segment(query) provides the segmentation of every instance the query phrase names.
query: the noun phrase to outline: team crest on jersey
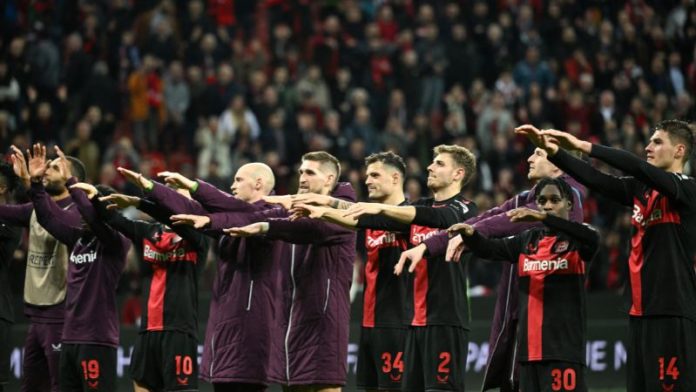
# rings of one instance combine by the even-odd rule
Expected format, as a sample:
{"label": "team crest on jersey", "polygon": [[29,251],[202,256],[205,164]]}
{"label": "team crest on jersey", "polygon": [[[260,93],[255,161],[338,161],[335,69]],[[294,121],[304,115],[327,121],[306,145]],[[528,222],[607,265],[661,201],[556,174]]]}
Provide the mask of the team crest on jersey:
{"label": "team crest on jersey", "polygon": [[557,254],[559,253],[563,253],[567,251],[569,247],[569,241],[563,240],[564,241],[559,241],[555,243],[552,249],[552,252]]}

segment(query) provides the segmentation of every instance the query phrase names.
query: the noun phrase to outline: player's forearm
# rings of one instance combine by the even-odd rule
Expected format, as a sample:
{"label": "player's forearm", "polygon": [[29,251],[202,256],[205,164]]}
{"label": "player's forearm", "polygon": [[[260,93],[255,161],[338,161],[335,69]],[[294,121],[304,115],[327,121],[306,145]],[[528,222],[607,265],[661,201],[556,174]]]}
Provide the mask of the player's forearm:
{"label": "player's forearm", "polygon": [[404,224],[409,224],[413,222],[416,215],[416,208],[412,206],[400,206],[382,205],[382,212],[381,214],[391,219]]}
{"label": "player's forearm", "polygon": [[191,200],[180,194],[174,190],[162,184],[153,181],[153,188],[145,193],[147,198],[160,205],[175,214],[186,214],[203,215],[208,212],[197,201]]}
{"label": "player's forearm", "polygon": [[573,156],[561,149],[553,156],[549,156],[549,161],[584,185],[622,204],[630,203],[630,197],[626,193],[624,182],[620,179],[602,172],[596,169],[586,162]]}
{"label": "player's forearm", "polygon": [[250,212],[255,211],[254,205],[236,198],[230,194],[222,191],[210,184],[201,180],[197,180],[198,187],[191,193],[192,197],[202,205],[208,212]]}
{"label": "player's forearm", "polygon": [[357,221],[351,218],[347,218],[343,216],[343,212],[339,209],[329,208],[324,208],[320,207],[324,211],[321,219],[328,222],[336,224],[349,229],[356,229]]}
{"label": "player's forearm", "polygon": [[342,210],[349,209],[354,203],[352,202],[337,198],[331,197],[329,204],[330,207],[335,209]]}
{"label": "player's forearm", "polygon": [[593,144],[590,156],[599,159],[629,175],[633,176],[650,187],[655,189],[672,197],[676,197],[679,190],[673,174],[650,164],[646,161],[631,153],[624,150],[609,147],[597,144]]}
{"label": "player's forearm", "polygon": [[577,239],[583,243],[597,243],[598,239],[598,236],[595,230],[586,225],[557,217],[552,215],[547,215],[547,217],[542,221],[544,225],[548,226],[548,227],[565,233],[573,238]]}

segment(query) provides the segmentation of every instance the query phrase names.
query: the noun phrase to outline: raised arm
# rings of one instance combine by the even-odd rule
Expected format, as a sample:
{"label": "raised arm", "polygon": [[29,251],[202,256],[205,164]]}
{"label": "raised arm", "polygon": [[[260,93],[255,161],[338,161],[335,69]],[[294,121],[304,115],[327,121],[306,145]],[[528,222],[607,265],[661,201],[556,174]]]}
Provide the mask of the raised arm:
{"label": "raised arm", "polygon": [[159,222],[169,227],[180,236],[198,249],[202,249],[207,248],[208,244],[206,237],[191,227],[182,225],[173,225],[168,211],[164,209],[160,206],[148,200],[141,200],[138,206],[140,210],[146,213]]}
{"label": "raised arm", "polygon": [[259,209],[253,204],[241,200],[228,193],[220,190],[214,186],[202,180],[197,180],[195,189],[191,193],[192,197],[202,205],[208,212],[253,212]]}
{"label": "raised arm", "polygon": [[626,151],[597,144],[593,144],[591,149],[590,156],[599,159],[629,175],[631,175],[651,188],[655,189],[660,193],[673,200],[679,201],[683,204],[696,204],[696,182],[692,181],[684,181],[687,177],[677,173],[668,172],[651,164],[635,155]]}
{"label": "raised arm", "polygon": [[599,233],[588,225],[559,218],[551,215],[547,215],[542,222],[545,225],[551,228],[562,232],[579,241],[581,245],[581,250],[583,253],[583,259],[590,262],[590,260],[598,248],[599,244]]}
{"label": "raised arm", "polygon": [[[75,202],[78,209],[83,218],[98,239],[106,244],[119,244],[122,238],[117,230],[111,227],[98,215],[96,210],[92,203],[91,198],[98,198],[96,188],[88,184],[82,183],[78,183],[69,187],[70,194]],[[94,188],[86,192],[86,187]]]}
{"label": "raised arm", "polygon": [[173,213],[180,214],[194,214],[201,215],[209,213],[198,201],[189,199],[175,190],[155,181],[151,181],[144,189],[144,193],[147,198]]}
{"label": "raised arm", "polygon": [[81,235],[81,231],[78,225],[71,225],[66,222],[74,221],[74,214],[67,213],[56,204],[46,192],[44,187],[41,182],[32,181],[29,195],[32,201],[38,223],[44,228],[53,236],[61,242],[72,247]]}
{"label": "raised arm", "polygon": [[463,241],[472,252],[479,257],[494,261],[503,261],[512,262],[517,261],[518,257],[522,250],[522,240],[520,235],[509,237],[502,239],[490,239],[483,236],[474,229],[471,235],[462,235]]}
{"label": "raised arm", "polygon": [[575,157],[563,150],[559,150],[555,155],[548,157],[549,161],[587,187],[623,205],[632,206],[633,202],[632,198],[633,194],[630,189],[630,180],[606,174],[596,169],[586,162]]}
{"label": "raised arm", "polygon": [[335,224],[311,219],[301,219],[294,221],[287,219],[274,219],[268,221],[268,230],[266,234],[266,238],[301,244],[329,244],[343,242],[347,235],[356,235],[353,231]]}
{"label": "raised arm", "polygon": [[111,226],[123,234],[136,244],[149,234],[152,223],[139,220],[135,220],[129,219],[113,210],[126,208],[132,206],[137,208],[142,201],[140,198],[121,194],[113,194],[101,197],[97,199],[93,199],[93,204],[100,218],[105,220]]}
{"label": "raised arm", "polygon": [[11,225],[22,226],[28,226],[31,218],[31,214],[34,208],[32,202],[15,205],[0,205],[0,220],[6,223]]}

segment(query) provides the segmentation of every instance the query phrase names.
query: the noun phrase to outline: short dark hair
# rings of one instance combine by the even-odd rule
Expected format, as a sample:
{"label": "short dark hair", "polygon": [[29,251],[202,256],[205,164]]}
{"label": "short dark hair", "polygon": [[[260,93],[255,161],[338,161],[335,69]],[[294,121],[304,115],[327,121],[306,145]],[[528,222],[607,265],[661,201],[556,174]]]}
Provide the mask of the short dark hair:
{"label": "short dark hair", "polygon": [[70,169],[72,176],[77,178],[79,182],[84,182],[86,178],[86,170],[84,165],[78,158],[71,156],[66,156],[66,158],[70,163]]}
{"label": "short dark hair", "polygon": [[550,185],[555,186],[560,190],[561,196],[568,200],[573,205],[574,203],[573,192],[570,186],[567,182],[559,177],[554,178],[546,177],[538,182],[535,188],[535,200],[541,192],[545,187]]}
{"label": "short dark hair", "polygon": [[680,120],[673,119],[671,120],[665,120],[656,124],[653,131],[661,130],[668,133],[670,140],[673,144],[680,143],[685,145],[685,154],[683,159],[683,163],[689,160],[693,149],[694,141],[694,136],[692,128],[688,122]]}
{"label": "short dark hair", "polygon": [[367,166],[377,162],[380,162],[391,167],[392,167],[400,172],[404,179],[406,175],[406,165],[402,157],[390,151],[374,153],[365,158],[365,166]]}
{"label": "short dark hair", "polygon": [[341,167],[340,163],[336,157],[325,151],[315,151],[304,154],[301,159],[303,161],[314,161],[318,162],[323,165],[329,165],[336,173],[336,177],[335,181],[337,182],[341,174]]}

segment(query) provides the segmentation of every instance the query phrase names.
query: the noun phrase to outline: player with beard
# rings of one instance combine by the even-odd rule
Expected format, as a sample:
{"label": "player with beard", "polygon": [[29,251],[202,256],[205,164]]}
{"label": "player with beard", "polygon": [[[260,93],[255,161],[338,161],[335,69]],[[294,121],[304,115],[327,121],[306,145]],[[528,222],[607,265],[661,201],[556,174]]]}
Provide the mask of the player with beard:
{"label": "player with beard", "polygon": [[[627,391],[657,391],[661,390],[688,391],[696,390],[696,305],[696,272],[693,267],[696,249],[696,179],[683,174],[684,166],[690,157],[694,143],[694,135],[689,123],[677,120],[667,120],[656,124],[646,148],[646,161],[627,151],[583,141],[566,132],[550,130],[541,131],[530,125],[519,126],[515,132],[526,136],[535,144],[548,152],[550,161],[588,187],[621,204],[632,208],[632,243],[628,264],[630,281],[626,291],[629,317],[629,343],[627,353]],[[606,174],[571,156],[566,150],[581,151],[624,172],[628,177],[617,177]]]}
{"label": "player with beard", "polygon": [[[358,357],[357,384],[359,388],[371,391],[393,391],[400,390],[403,371],[403,354],[405,339],[405,317],[406,277],[397,277],[392,272],[401,252],[408,247],[408,226],[401,231],[393,232],[377,228],[381,217],[366,217],[358,222],[352,219],[342,217],[344,211],[329,206],[348,207],[353,204],[327,196],[312,194],[299,194],[292,198],[294,211],[301,215],[336,223],[352,229],[365,227],[365,247],[367,258],[365,265],[364,278],[365,283],[361,334]],[[365,159],[368,196],[371,201],[392,205],[406,205],[403,187],[406,168],[403,158],[391,152],[383,152],[370,155]],[[393,223],[388,221],[385,225]]]}
{"label": "player with beard", "polygon": [[[538,183],[536,197],[538,209],[520,208],[507,212],[512,222],[542,222],[544,226],[531,229],[503,239],[489,239],[483,236],[471,225],[464,223],[454,225],[448,231],[461,234],[466,245],[476,255],[490,260],[511,261],[516,264],[519,280],[520,304],[519,313],[520,321],[518,330],[520,373],[520,391],[587,391],[585,380],[586,312],[585,273],[598,248],[599,237],[596,231],[585,224],[568,221],[573,199],[573,192],[568,184],[561,179],[544,178]],[[409,271],[416,269],[420,261],[414,258],[409,267]]]}
{"label": "player with beard", "polygon": [[[515,264],[504,265],[497,290],[497,296],[494,316],[489,337],[489,353],[484,373],[483,390],[500,387],[502,392],[518,391],[519,379],[517,338],[518,312],[518,277]],[[534,227],[542,227],[541,222],[511,222],[507,212],[520,207],[537,208],[536,197],[537,185],[533,189],[522,192],[499,206],[492,208],[464,222],[474,227],[482,235],[489,238],[501,238],[517,234]],[[570,220],[581,223],[583,219],[582,201],[586,193],[586,188],[550,162],[545,150],[536,148],[527,160],[529,164],[528,179],[535,183],[545,178],[560,178],[570,185],[573,192],[573,205],[570,215]],[[422,244],[402,253],[399,264],[422,259],[426,251],[431,256],[445,255],[447,261],[457,262],[465,247],[461,236],[456,235],[450,239],[448,233],[441,233],[426,240]]]}
{"label": "player with beard", "polygon": [[[172,227],[169,218],[172,212],[149,200],[121,194],[113,194],[101,198],[96,204],[99,216],[115,229],[122,233],[135,244],[136,252],[141,255],[141,272],[144,282],[143,310],[142,321],[131,359],[131,376],[134,381],[136,391],[183,390],[194,390],[198,388],[197,341],[198,316],[197,312],[198,298],[198,275],[207,258],[208,244],[206,236],[188,227]],[[119,168],[119,172],[142,190],[152,190],[154,182],[130,170]],[[136,207],[156,220],[152,222],[130,219],[109,210],[131,207]],[[179,192],[168,190],[176,197],[190,198],[184,189]]]}
{"label": "player with beard", "polygon": [[78,183],[74,177],[68,178],[70,172],[67,167],[67,160],[56,146],[59,158],[53,161],[57,166],[60,178],[68,187],[71,195],[83,220],[76,227],[65,224],[70,215],[60,208],[45,190],[42,180],[47,167],[45,147],[36,144],[28,162],[31,185],[30,196],[36,212],[36,219],[48,232],[71,249],[67,274],[67,285],[65,301],[65,320],[62,333],[62,348],[60,358],[60,390],[65,391],[116,391],[116,358],[119,339],[119,322],[116,301],[116,290],[120,275],[125,265],[126,255],[132,243],[98,217],[92,202],[99,192],[103,195],[114,191],[109,187]]}
{"label": "player with beard", "polygon": [[[405,367],[402,390],[413,391],[464,390],[465,366],[468,349],[468,333],[470,320],[468,306],[466,263],[444,263],[444,257],[426,258],[419,266],[415,274],[408,277],[406,305],[407,309],[406,325],[409,325],[403,358]],[[408,206],[397,206],[375,203],[358,203],[350,207],[343,216],[347,218],[360,219],[357,225],[370,224],[363,215],[381,215],[378,228],[391,231],[405,231],[409,233],[410,245],[415,246],[446,228],[476,215],[476,206],[464,198],[463,189],[475,172],[476,160],[472,153],[465,148],[454,145],[441,145],[434,148],[434,156],[432,164],[428,166],[428,186],[434,197],[421,199]],[[427,213],[431,210],[438,210],[436,219]]]}
{"label": "player with beard", "polygon": [[[337,391],[346,383],[349,316],[349,291],[352,275],[352,267],[355,256],[355,234],[351,231],[334,224],[308,219],[291,221],[286,217],[290,214],[285,207],[257,213],[219,213],[202,216],[180,215],[172,218],[186,224],[213,229],[231,228],[226,231],[235,236],[250,236],[265,235],[265,238],[287,242],[290,249],[283,256],[281,267],[283,290],[281,297],[286,302],[281,304],[280,329],[271,342],[271,352],[270,379],[285,386],[289,391]],[[336,181],[340,175],[340,164],[336,158],[323,151],[305,153],[299,171],[299,193],[317,193],[354,201],[355,194],[350,184],[341,184]]]}
{"label": "player with beard", "polygon": [[[69,249],[46,230],[37,220],[33,204],[31,202],[18,205],[0,205],[0,222],[10,225],[28,227],[29,233],[26,272],[24,286],[24,312],[30,322],[24,345],[24,349],[21,392],[50,390],[54,392],[59,391],[59,360],[61,352],[61,337],[65,314],[66,279]],[[81,218],[66,186],[65,181],[59,170],[58,161],[55,159],[49,162],[41,179],[41,183],[52,200],[65,212],[64,223],[73,226],[79,226]],[[24,155],[17,147],[12,146],[12,162],[14,171],[27,190],[30,186],[30,175]],[[67,157],[70,174],[80,181],[84,181],[85,175],[84,165],[75,157]]]}
{"label": "player with beard", "polygon": [[[0,392],[4,391],[4,386],[9,380],[11,347],[10,332],[14,319],[13,298],[10,288],[9,265],[13,258],[13,254],[19,245],[22,233],[22,229],[18,227],[0,223]],[[12,166],[4,162],[0,162],[0,205],[10,205],[14,203],[14,192],[19,180],[13,171]]]}

